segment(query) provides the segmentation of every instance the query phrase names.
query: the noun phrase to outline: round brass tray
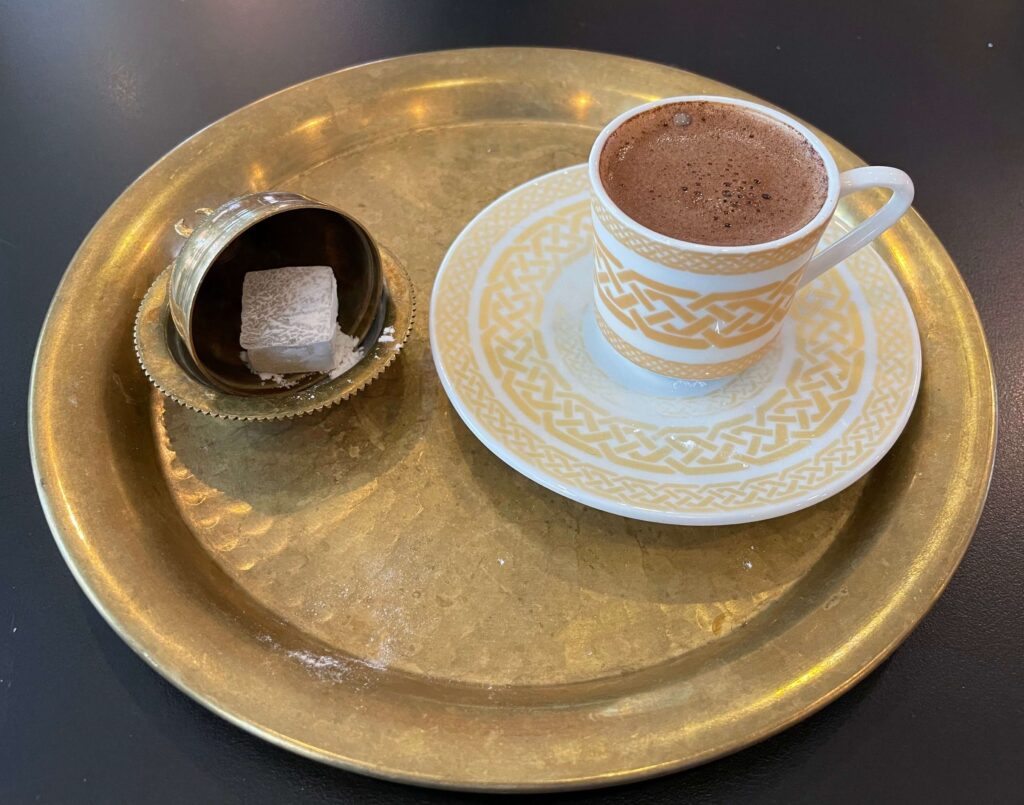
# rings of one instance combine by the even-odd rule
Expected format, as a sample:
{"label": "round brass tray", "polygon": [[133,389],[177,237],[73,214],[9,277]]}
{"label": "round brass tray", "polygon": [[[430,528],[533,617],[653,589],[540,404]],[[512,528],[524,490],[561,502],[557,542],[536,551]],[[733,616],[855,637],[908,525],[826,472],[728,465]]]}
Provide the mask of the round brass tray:
{"label": "round brass tray", "polygon": [[[890,455],[859,483],[817,507],[746,527],[687,528],[628,521],[569,502],[514,473],[477,442],[454,414],[433,371],[422,315],[400,359],[363,393],[333,408],[291,421],[238,423],[197,415],[152,390],[134,359],[131,322],[144,292],[172,255],[171,223],[188,211],[249,190],[290,189],[352,211],[407,268],[419,288],[428,288],[449,243],[482,206],[524,180],[582,160],[602,123],[630,106],[661,96],[693,93],[749,96],[695,75],[645,62],[583,52],[505,48],[435,53],[361,66],[304,83],[246,107],[194,136],[152,167],[117,200],[80,247],[55,297],[38,348],[31,393],[31,442],[41,498],[58,544],[81,586],[118,633],[166,678],[228,720],[283,747],[336,765],[391,779],[468,789],[555,789],[615,783],[683,768],[743,747],[803,718],[855,684],[903,639],[939,595],[967,546],[986,494],[994,446],[994,379],[979,319],[954,265],[928,226],[913,212],[875,244],[905,287],[922,333],[924,376],[916,412]],[[870,194],[843,202],[841,218],[857,221],[881,201]],[[842,169],[861,164],[851,152],[824,136]]]}

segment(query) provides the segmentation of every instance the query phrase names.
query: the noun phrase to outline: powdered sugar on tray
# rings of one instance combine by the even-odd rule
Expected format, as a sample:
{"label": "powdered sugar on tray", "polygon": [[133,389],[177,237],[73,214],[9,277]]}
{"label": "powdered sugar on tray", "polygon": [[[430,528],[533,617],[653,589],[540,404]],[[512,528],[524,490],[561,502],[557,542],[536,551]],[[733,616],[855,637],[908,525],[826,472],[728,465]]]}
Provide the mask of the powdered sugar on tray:
{"label": "powdered sugar on tray", "polygon": [[286,652],[287,656],[301,663],[322,679],[328,679],[332,681],[342,681],[350,669],[349,665],[343,661],[333,657],[315,654],[304,650],[290,650]]}
{"label": "powdered sugar on tray", "polygon": [[[274,651],[281,651],[290,659],[297,662],[320,681],[339,683],[345,681],[359,688],[365,688],[370,680],[364,676],[368,673],[388,668],[387,657],[378,657],[367,660],[353,657],[345,658],[318,654],[312,651],[300,649],[285,649],[268,634],[258,634],[255,639],[267,645]],[[360,669],[364,669],[361,675],[357,673],[355,679],[350,679],[349,674]]]}
{"label": "powdered sugar on tray", "polygon": [[296,383],[287,381],[284,375],[272,373],[260,372],[262,373],[257,373],[261,380],[273,382],[276,385],[283,388],[288,388]]}
{"label": "powdered sugar on tray", "polygon": [[359,346],[356,338],[341,332],[339,328],[334,340],[333,348],[334,352],[334,368],[328,373],[330,378],[334,379],[345,373],[354,366],[362,359],[364,352]]}

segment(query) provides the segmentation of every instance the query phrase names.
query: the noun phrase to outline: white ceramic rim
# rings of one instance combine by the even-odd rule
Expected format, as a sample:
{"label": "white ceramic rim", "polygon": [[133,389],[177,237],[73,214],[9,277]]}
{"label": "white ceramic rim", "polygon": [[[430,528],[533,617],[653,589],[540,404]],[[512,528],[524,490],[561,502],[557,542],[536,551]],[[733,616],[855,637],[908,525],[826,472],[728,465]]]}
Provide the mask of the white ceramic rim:
{"label": "white ceramic rim", "polygon": [[540,468],[514,454],[477,419],[466,405],[445,368],[443,351],[440,347],[436,325],[442,279],[453,257],[470,231],[497,206],[528,187],[586,167],[582,164],[556,170],[526,182],[507,192],[482,209],[463,229],[450,246],[437,272],[431,295],[429,315],[429,341],[434,364],[446,395],[462,421],[485,447],[506,464],[525,477],[558,494],[592,508],[632,519],[671,525],[707,526],[742,524],[775,518],[801,510],[821,502],[841,492],[867,474],[889,451],[902,433],[915,407],[921,383],[922,361],[919,329],[911,306],[902,287],[888,262],[876,254],[890,272],[901,302],[908,317],[913,336],[914,377],[912,390],[890,433],[861,464],[846,473],[842,473],[809,496],[743,510],[702,513],[656,510],[615,502],[566,485]]}
{"label": "white ceramic rim", "polygon": [[[805,126],[784,113],[754,102],[729,97],[706,95],[693,95],[664,98],[631,108],[608,123],[595,140],[588,159],[588,175],[592,191],[609,211],[623,224],[649,239],[661,244],[698,253],[727,255],[748,254],[775,249],[800,239],[824,224],[833,214],[838,204],[840,185],[840,175],[835,161],[821,140]],[[828,180],[826,199],[817,214],[801,228],[778,239],[749,245],[731,246],[693,243],[665,235],[645,226],[623,212],[611,199],[601,181],[599,167],[601,153],[610,135],[628,120],[646,111],[668,105],[686,102],[709,102],[742,107],[764,115],[791,127],[804,136],[823,160]]]}

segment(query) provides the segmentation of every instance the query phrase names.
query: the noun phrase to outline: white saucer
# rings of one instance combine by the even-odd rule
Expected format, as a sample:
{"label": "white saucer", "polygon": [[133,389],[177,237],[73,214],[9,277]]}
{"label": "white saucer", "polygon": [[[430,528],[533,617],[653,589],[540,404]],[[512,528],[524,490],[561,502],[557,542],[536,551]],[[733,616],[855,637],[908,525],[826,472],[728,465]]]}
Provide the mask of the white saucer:
{"label": "white saucer", "polygon": [[[431,300],[430,337],[436,368],[454,408],[477,437],[502,460],[531,479],[575,501],[627,517],[673,524],[708,525],[749,522],[782,515],[811,505],[841,491],[871,469],[892,446],[908,419],[920,387],[921,355],[916,322],[900,286],[883,260],[869,246],[801,290],[777,344],[760,363],[733,378],[704,385],[668,379],[634,366],[609,348],[592,322],[592,240],[586,166],[580,165],[543,176],[510,191],[481,212],[454,241],[438,272]],[[824,236],[827,244],[843,232],[835,221]]]}

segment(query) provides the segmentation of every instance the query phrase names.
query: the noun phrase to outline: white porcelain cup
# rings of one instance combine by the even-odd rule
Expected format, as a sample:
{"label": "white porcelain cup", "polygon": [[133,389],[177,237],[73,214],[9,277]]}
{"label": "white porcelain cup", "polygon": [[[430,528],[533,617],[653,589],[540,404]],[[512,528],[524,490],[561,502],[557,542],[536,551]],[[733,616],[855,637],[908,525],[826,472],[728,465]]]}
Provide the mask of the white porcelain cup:
{"label": "white porcelain cup", "polygon": [[[862,167],[840,173],[834,160],[819,138],[799,122],[775,110],[743,100],[710,96],[686,96],[663,99],[631,109],[610,122],[595,140],[589,160],[595,250],[594,301],[596,323],[607,344],[633,364],[660,375],[683,380],[710,380],[729,377],[749,367],[768,352],[780,331],[798,289],[867,244],[893,225],[910,207],[914,193],[912,180],[903,171],[888,167]],[[626,121],[643,112],[666,104],[701,101],[739,106],[791,126],[805,137],[822,158],[829,179],[826,199],[818,213],[803,227],[774,241],[742,246],[715,246],[687,242],[655,232],[629,217],[611,200],[602,183],[599,168],[601,153],[609,136]],[[872,187],[890,188],[892,196],[880,210],[817,255],[816,249],[841,197]]]}

